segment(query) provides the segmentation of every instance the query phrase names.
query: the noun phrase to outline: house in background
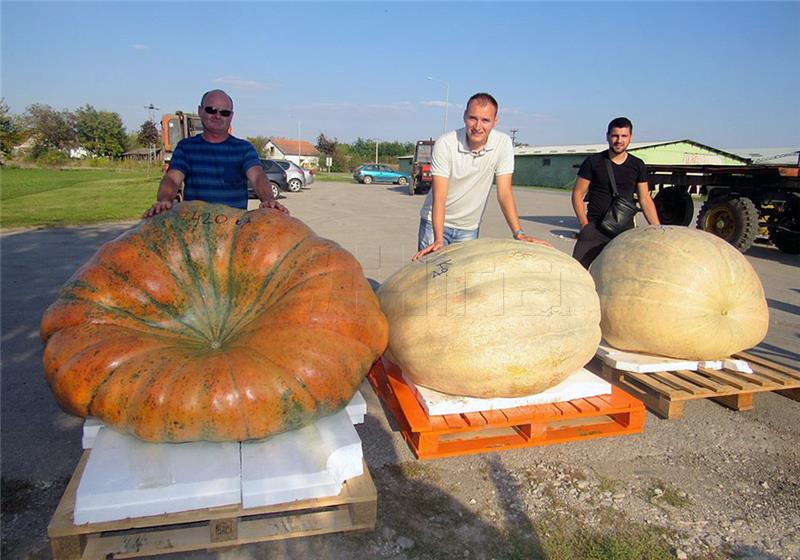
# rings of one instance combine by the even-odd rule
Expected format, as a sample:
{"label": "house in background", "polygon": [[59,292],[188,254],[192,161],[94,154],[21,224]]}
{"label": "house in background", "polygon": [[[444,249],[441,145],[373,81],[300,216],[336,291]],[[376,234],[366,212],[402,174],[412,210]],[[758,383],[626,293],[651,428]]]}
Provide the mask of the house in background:
{"label": "house in background", "polygon": [[302,167],[315,169],[319,167],[320,152],[311,144],[307,141],[281,138],[270,138],[264,148],[264,152],[263,157],[270,159],[285,159],[293,162]]}

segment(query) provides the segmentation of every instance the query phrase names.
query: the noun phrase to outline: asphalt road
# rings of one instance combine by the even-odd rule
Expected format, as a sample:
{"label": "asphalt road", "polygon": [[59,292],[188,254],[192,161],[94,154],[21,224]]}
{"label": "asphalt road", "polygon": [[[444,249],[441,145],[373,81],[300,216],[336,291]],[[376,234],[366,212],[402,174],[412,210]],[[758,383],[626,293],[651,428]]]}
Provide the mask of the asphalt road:
{"label": "asphalt road", "polygon": [[[99,226],[5,232],[0,237],[2,361],[2,424],[0,428],[4,490],[7,481],[29,483],[40,490],[69,477],[79,458],[82,420],[64,413],[58,408],[45,382],[41,366],[42,347],[38,334],[40,317],[68,277],[104,243],[134,225],[125,223]],[[368,278],[377,285],[409,260],[416,250],[418,214],[422,196],[409,196],[404,186],[317,182],[310,190],[287,194],[282,200],[292,214],[309,224],[318,234],[335,240],[358,257]],[[769,334],[753,353],[800,369],[800,258],[782,254],[769,245],[755,245],[746,257],[759,273],[765,288],[771,313]],[[570,253],[578,224],[571,211],[568,193],[527,189],[514,189],[523,227],[532,235],[548,240],[558,249]],[[414,459],[397,433],[391,430],[380,405],[365,384],[371,422],[360,430],[370,468]],[[22,512],[30,518],[14,518],[15,527],[5,526],[17,550],[41,550],[47,544],[43,531],[59,497],[45,493],[37,502],[37,511]],[[800,403],[772,394],[756,396],[756,407],[747,421],[764,422],[775,427],[797,425]],[[662,421],[648,414],[647,432],[654,434],[645,446],[655,454],[673,452],[687,425]],[[693,422],[715,422],[720,430],[742,430],[741,421],[731,421],[718,405],[699,403],[696,409],[687,412]],[[480,237],[511,237],[495,200],[490,198]],[[641,446],[623,441],[622,445],[592,448],[597,461],[641,453]],[[524,460],[523,451],[499,454],[511,463]],[[565,444],[551,453],[568,459],[573,451]],[[4,526],[9,521],[4,511]]]}

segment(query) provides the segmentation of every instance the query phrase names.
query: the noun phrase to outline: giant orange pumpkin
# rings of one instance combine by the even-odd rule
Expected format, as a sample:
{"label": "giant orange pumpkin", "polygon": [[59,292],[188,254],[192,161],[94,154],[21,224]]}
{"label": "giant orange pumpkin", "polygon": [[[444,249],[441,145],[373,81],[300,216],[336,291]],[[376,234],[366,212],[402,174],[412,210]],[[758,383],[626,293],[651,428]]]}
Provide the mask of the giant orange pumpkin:
{"label": "giant orange pumpkin", "polygon": [[41,326],[46,376],[60,406],[79,416],[96,416],[109,425],[153,442],[224,441],[256,439],[306,425],[341,408],[351,399],[371,365],[387,345],[387,323],[356,259],[334,242],[318,237],[302,222],[274,210],[246,211],[191,201],[146,221],[104,246],[72,276],[43,317]]}

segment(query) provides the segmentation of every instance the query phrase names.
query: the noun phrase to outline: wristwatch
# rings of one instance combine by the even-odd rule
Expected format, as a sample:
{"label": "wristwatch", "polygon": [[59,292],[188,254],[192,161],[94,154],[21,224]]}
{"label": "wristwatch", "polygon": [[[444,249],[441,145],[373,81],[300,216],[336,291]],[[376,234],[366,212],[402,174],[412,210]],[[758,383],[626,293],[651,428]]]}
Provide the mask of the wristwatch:
{"label": "wristwatch", "polygon": [[519,236],[524,235],[525,231],[523,229],[519,229],[513,232],[513,238],[518,240],[519,238]]}

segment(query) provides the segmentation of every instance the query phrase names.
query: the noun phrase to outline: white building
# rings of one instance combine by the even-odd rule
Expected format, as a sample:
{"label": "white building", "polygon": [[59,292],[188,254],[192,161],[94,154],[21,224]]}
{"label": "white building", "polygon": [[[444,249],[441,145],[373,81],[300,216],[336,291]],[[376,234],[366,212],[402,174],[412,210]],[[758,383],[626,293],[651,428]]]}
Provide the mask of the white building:
{"label": "white building", "polygon": [[264,157],[271,159],[285,159],[294,162],[302,167],[315,169],[319,167],[320,152],[311,144],[307,141],[281,138],[270,138],[264,148]]}

